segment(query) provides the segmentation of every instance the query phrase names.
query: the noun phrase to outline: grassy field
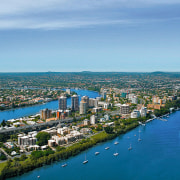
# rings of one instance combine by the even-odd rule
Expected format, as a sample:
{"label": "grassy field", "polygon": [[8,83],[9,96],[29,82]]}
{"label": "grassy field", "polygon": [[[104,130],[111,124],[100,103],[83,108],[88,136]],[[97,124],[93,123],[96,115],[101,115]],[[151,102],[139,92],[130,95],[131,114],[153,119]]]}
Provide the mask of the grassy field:
{"label": "grassy field", "polygon": [[7,162],[4,162],[0,163],[0,175],[1,173],[2,169],[5,167],[6,163]]}

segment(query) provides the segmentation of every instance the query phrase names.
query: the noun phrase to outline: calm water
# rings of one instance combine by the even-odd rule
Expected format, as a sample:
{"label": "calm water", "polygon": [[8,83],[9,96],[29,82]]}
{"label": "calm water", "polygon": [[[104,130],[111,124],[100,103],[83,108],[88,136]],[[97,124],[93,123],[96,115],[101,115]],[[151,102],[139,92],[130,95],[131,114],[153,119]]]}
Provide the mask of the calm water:
{"label": "calm water", "polygon": [[[52,101],[45,104],[42,104],[34,106],[21,108],[16,109],[12,110],[4,111],[0,111],[0,121],[1,123],[3,119],[6,120],[18,118],[22,117],[36,114],[40,112],[40,110],[47,108],[54,110],[58,109],[58,100],[54,101]],[[79,95],[79,100],[80,100],[82,96],[86,95],[90,97],[91,98],[95,98],[99,96],[98,92],[85,90],[79,90],[71,89],[74,91]],[[70,106],[71,104],[71,98],[68,98],[67,101],[67,105]]]}
{"label": "calm water", "polygon": [[[144,127],[139,127],[131,131],[124,135],[122,135],[115,139],[99,145],[87,150],[87,158],[89,161],[86,165],[82,164],[85,157],[85,152],[82,153],[66,161],[69,166],[62,168],[61,166],[64,162],[55,163],[52,165],[37,169],[22,176],[10,179],[15,180],[29,180],[36,179],[39,174],[41,180],[47,180],[51,179],[54,180],[58,179],[67,180],[101,180],[99,179],[108,180],[112,179],[135,180],[175,180],[180,179],[180,173],[179,169],[180,165],[180,111],[173,114],[168,118],[168,122],[157,120],[150,122]],[[138,142],[139,129],[142,130],[140,134],[142,141]],[[114,152],[118,152],[120,156],[114,157],[113,155]],[[128,151],[129,144],[131,143],[133,150]],[[97,150],[101,153],[96,156],[94,154]],[[114,145],[114,141],[119,141],[119,145]],[[108,150],[103,149],[108,146],[111,148]]]}

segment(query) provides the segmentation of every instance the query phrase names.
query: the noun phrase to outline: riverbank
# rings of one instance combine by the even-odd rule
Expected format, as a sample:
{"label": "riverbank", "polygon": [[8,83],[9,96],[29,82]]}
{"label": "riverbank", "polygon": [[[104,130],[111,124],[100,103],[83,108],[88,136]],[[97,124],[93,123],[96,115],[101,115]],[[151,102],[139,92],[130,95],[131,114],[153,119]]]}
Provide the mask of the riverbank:
{"label": "riverbank", "polygon": [[[114,139],[120,135],[124,134],[138,126],[138,121],[134,122],[133,122],[125,127],[123,129],[119,127],[115,127],[116,133],[110,134],[108,134],[104,131],[91,137],[90,139],[85,139],[66,148],[63,148],[59,151],[57,151],[53,154],[48,155],[50,156],[45,156],[37,159],[33,159],[29,157],[27,161],[17,163],[9,161],[4,167],[5,168],[1,168],[0,177],[1,180],[8,178],[21,175],[28,172],[40,167],[52,164],[54,162],[58,161],[62,161],[74,156],[98,144],[99,143]],[[145,121],[148,122],[148,120]]]}
{"label": "riverbank", "polygon": [[[0,173],[0,179],[4,179],[12,177],[21,175],[25,173],[46,165],[49,165],[56,161],[61,161],[67,159],[80,153],[94,146],[99,143],[108,141],[117,137],[122,134],[124,134],[129,131],[135,128],[139,125],[139,119],[133,120],[132,118],[130,124],[128,123],[122,128],[119,123],[118,125],[116,122],[116,126],[114,128],[114,133],[110,134],[109,134],[104,131],[100,133],[95,135],[88,139],[85,139],[66,148],[65,149],[63,148],[59,151],[57,151],[53,154],[47,155],[49,156],[44,156],[37,159],[35,159],[30,156],[27,161],[20,163],[22,162],[17,163],[13,161],[14,162],[8,162],[5,167]],[[145,122],[149,122],[146,118]],[[153,120],[151,119],[150,119],[148,120]]]}
{"label": "riverbank", "polygon": [[55,99],[44,102],[42,102],[31,104],[26,104],[24,105],[11,108],[9,107],[10,108],[0,109],[0,112],[7,111],[13,110],[11,111],[22,108],[32,107],[40,105],[45,104],[49,102],[56,101],[59,99],[57,98]]}
{"label": "riverbank", "polygon": [[113,139],[122,134],[124,134],[134,128],[138,126],[138,123],[134,123],[130,125],[125,127],[124,129],[117,129],[116,133],[110,134],[105,133],[104,131],[98,134],[93,136],[89,139],[85,139],[71,146],[58,152],[57,151],[53,154],[48,155],[50,156],[46,156],[36,159],[34,159],[28,158],[28,160],[24,162],[16,164],[17,163],[8,161],[6,165],[2,170],[0,173],[0,179],[4,179],[12,177],[21,175],[25,173],[33,170],[42,166],[51,164],[56,161],[67,159],[80,153],[94,146],[99,143],[107,141]]}

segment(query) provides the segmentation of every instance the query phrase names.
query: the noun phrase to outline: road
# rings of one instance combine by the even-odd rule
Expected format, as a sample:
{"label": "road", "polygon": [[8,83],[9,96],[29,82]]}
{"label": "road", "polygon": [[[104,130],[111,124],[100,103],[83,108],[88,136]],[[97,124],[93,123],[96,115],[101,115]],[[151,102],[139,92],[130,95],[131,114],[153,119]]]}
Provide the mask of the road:
{"label": "road", "polygon": [[12,157],[5,152],[1,147],[0,150],[1,151],[5,154],[8,159],[12,159]]}
{"label": "road", "polygon": [[[33,125],[29,125],[21,127],[6,129],[4,129],[0,130],[0,134],[3,133],[15,133],[16,131],[20,131],[28,129],[33,130],[37,130],[39,128],[51,126],[52,127],[54,125],[58,125],[60,123],[65,123],[72,122],[73,120],[73,118],[69,118],[67,119],[60,120],[45,122],[46,123],[41,123]],[[110,111],[109,113],[109,111],[105,114],[114,115],[119,114],[119,110],[115,110],[117,111]],[[86,116],[79,116],[81,117],[76,117],[76,119],[79,119]],[[101,116],[102,114],[103,113],[98,113],[98,116]]]}

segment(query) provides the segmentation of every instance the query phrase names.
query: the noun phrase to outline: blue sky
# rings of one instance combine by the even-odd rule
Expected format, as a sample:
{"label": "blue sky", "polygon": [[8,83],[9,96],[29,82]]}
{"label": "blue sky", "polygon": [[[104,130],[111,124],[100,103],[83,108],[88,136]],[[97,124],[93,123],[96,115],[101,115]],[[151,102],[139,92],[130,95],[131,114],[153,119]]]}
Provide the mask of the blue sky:
{"label": "blue sky", "polygon": [[71,71],[83,71],[87,70],[92,71],[129,71],[134,72],[139,71],[143,72],[160,71],[180,71],[180,0],[91,0],[39,0],[35,2],[28,0],[8,0],[4,1],[0,0],[0,72],[39,72],[54,71],[58,72]]}

